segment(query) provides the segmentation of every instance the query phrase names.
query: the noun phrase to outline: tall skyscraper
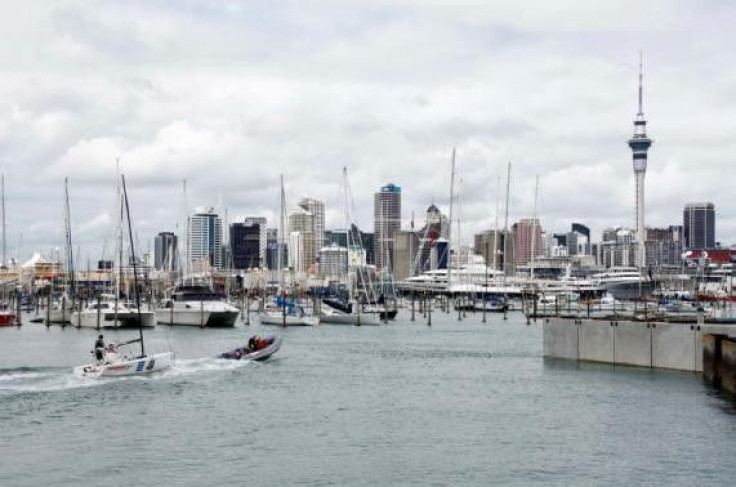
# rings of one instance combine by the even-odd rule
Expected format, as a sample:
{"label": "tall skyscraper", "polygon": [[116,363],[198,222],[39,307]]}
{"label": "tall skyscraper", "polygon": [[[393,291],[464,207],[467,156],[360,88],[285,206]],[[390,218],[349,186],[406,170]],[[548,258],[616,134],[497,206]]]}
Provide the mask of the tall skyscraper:
{"label": "tall skyscraper", "polygon": [[314,217],[312,213],[300,206],[297,207],[288,214],[289,256],[289,266],[298,272],[303,272],[307,271],[310,265],[316,261],[314,231]]}
{"label": "tall skyscraper", "polygon": [[690,203],[685,206],[683,213],[683,223],[684,243],[686,249],[714,249],[716,244],[715,237],[715,205],[709,201],[705,203]]}
{"label": "tall skyscraper", "polygon": [[258,267],[262,268],[266,268],[266,256],[268,239],[267,234],[267,219],[264,217],[246,217],[243,222],[244,225],[253,227],[257,225],[259,229],[259,247],[258,245],[259,258]]}
{"label": "tall skyscraper", "polygon": [[222,223],[215,207],[198,207],[192,215],[188,217],[187,240],[187,257],[189,269],[197,269],[205,262],[217,269],[223,269],[222,256]]}
{"label": "tall skyscraper", "polygon": [[229,230],[229,242],[232,259],[232,267],[235,269],[249,269],[261,267],[262,255],[265,255],[265,249],[261,253],[261,235],[265,236],[265,218],[263,224],[252,221],[231,224]]}
{"label": "tall skyscraper", "polygon": [[154,267],[159,270],[174,271],[178,269],[178,247],[177,236],[171,232],[161,232],[155,237],[154,246]]}
{"label": "tall skyscraper", "polygon": [[310,250],[312,254],[308,260],[310,264],[318,260],[320,250],[325,244],[325,206],[324,202],[311,198],[304,197],[299,201],[298,206],[312,215],[311,226],[310,230],[312,241]]}
{"label": "tall skyscraper", "polygon": [[400,229],[401,219],[401,187],[390,183],[380,188],[380,191],[374,194],[374,246],[375,264],[378,269],[390,269],[390,257],[393,251],[393,237],[394,231]]}
{"label": "tall skyscraper", "polygon": [[537,258],[543,255],[543,248],[541,235],[542,230],[538,219],[521,219],[519,222],[513,225],[515,266],[524,266],[529,265],[533,254]]}
{"label": "tall skyscraper", "polygon": [[[639,73],[638,106],[638,112],[634,123],[635,129],[633,137],[627,142],[632,151],[636,190],[635,195],[635,221],[636,241],[643,243],[645,240],[645,177],[647,166],[647,154],[648,150],[652,144],[652,140],[646,136],[646,122],[643,112],[643,84],[642,63],[640,58]],[[643,265],[643,254],[640,259]]]}

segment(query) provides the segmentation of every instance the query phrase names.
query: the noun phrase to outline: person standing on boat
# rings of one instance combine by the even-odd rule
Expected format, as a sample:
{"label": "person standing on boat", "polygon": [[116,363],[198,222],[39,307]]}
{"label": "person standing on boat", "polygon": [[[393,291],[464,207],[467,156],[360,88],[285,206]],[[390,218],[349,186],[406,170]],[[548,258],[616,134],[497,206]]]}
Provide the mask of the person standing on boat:
{"label": "person standing on boat", "polygon": [[94,344],[94,349],[95,357],[97,361],[102,361],[104,358],[105,345],[102,333],[100,334]]}

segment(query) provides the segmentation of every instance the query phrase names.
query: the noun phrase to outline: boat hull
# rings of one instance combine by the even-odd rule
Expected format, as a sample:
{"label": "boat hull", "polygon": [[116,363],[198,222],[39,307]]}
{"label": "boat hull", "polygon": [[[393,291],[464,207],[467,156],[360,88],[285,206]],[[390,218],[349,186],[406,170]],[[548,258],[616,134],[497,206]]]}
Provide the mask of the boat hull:
{"label": "boat hull", "polygon": [[[99,329],[100,328],[119,328],[130,329],[139,328],[137,312],[124,312],[115,314],[115,312],[105,311],[100,313],[92,312],[74,312],[71,316],[71,323],[78,326],[82,327]],[[140,326],[149,328],[155,326],[155,314],[151,311],[141,311],[140,316]]]}
{"label": "boat hull", "polygon": [[378,315],[373,313],[367,314],[363,314],[327,313],[323,313],[320,318],[320,322],[325,324],[363,326],[380,325],[381,321]]}
{"label": "boat hull", "polygon": [[157,323],[175,326],[219,327],[234,327],[239,315],[239,311],[213,311],[187,310],[174,310],[173,312],[169,309],[160,309],[155,312]]}
{"label": "boat hull", "polygon": [[169,369],[173,363],[173,352],[164,352],[162,353],[154,354],[139,358],[117,360],[113,362],[99,365],[92,363],[81,367],[81,375],[86,378],[98,379],[103,378],[109,378],[129,376],[141,376]]}
{"label": "boat hull", "polygon": [[7,312],[4,312],[0,313],[0,326],[11,326],[15,324],[16,320],[15,314]]}
{"label": "boat hull", "polygon": [[301,317],[299,316],[288,315],[284,316],[278,313],[268,313],[260,315],[259,320],[262,325],[277,326],[317,326],[320,321],[318,317],[308,316]]}

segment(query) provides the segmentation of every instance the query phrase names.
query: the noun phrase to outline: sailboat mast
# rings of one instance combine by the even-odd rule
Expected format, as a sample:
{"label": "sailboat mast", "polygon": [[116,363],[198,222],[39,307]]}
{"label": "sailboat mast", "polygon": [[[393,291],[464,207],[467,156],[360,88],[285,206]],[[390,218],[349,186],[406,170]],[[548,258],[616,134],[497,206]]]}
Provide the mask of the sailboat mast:
{"label": "sailboat mast", "polygon": [[5,199],[5,178],[4,174],[0,174],[0,187],[2,206],[2,263],[0,263],[0,266],[5,266],[7,261],[6,258],[6,222]]}
{"label": "sailboat mast", "polygon": [[454,195],[455,160],[456,154],[455,147],[452,151],[451,162],[450,201],[449,212],[447,241],[448,239],[447,250],[447,287],[448,293],[451,292],[451,280],[452,264],[451,260],[452,234],[453,211]]}
{"label": "sailboat mast", "polygon": [[510,178],[511,164],[509,161],[507,172],[506,198],[505,207],[504,239],[504,252],[503,250],[504,258],[503,285],[506,286],[507,273],[508,265],[509,265],[508,260],[508,216],[509,208]]}
{"label": "sailboat mast", "polygon": [[70,289],[69,297],[74,300],[76,296],[75,278],[74,271],[74,257],[72,244],[71,227],[71,221],[69,200],[68,187],[68,178],[65,178],[64,186],[65,200],[64,212],[67,253],[67,260],[68,282]]}
{"label": "sailboat mast", "polygon": [[500,176],[497,175],[496,196],[495,220],[494,233],[494,237],[493,260],[494,282],[496,281],[495,276],[495,272],[497,268],[498,247],[499,227],[499,217],[500,195]]}
{"label": "sailboat mast", "polygon": [[137,312],[137,317],[139,328],[139,334],[141,349],[141,358],[145,357],[140,306],[140,296],[138,292],[137,271],[137,266],[135,252],[135,247],[133,237],[129,206],[126,188],[124,175],[121,175],[124,200],[129,236],[131,247],[131,255],[133,263],[133,273]]}
{"label": "sailboat mast", "polygon": [[539,187],[539,177],[537,174],[535,184],[535,188],[534,205],[532,223],[531,230],[532,228],[531,243],[531,270],[530,275],[532,282],[534,279],[535,253],[537,217],[538,185]]}

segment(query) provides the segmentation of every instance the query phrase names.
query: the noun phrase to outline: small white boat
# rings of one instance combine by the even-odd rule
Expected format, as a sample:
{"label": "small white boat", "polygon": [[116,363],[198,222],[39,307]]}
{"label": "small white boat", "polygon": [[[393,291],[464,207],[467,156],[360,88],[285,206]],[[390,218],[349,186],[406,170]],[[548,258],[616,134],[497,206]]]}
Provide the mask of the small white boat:
{"label": "small white boat", "polygon": [[320,322],[326,324],[351,325],[357,326],[368,325],[380,325],[381,323],[380,317],[378,313],[348,313],[327,307],[323,307],[321,310]]}
{"label": "small white boat", "polygon": [[281,311],[268,311],[259,315],[259,320],[262,325],[289,326],[315,326],[319,325],[320,319],[316,316],[303,315],[303,316],[292,314],[285,314]]}
{"label": "small white boat", "polygon": [[[165,370],[170,368],[173,362],[173,352],[165,352],[142,356],[137,356],[130,354],[123,355],[118,348],[124,344],[118,345],[110,344],[105,350],[100,360],[93,358],[92,362],[79,368],[80,375],[85,378],[90,378],[95,379],[113,377],[144,375],[159,371]],[[134,340],[125,344],[137,342],[140,340]],[[92,352],[94,357],[95,352]]]}

